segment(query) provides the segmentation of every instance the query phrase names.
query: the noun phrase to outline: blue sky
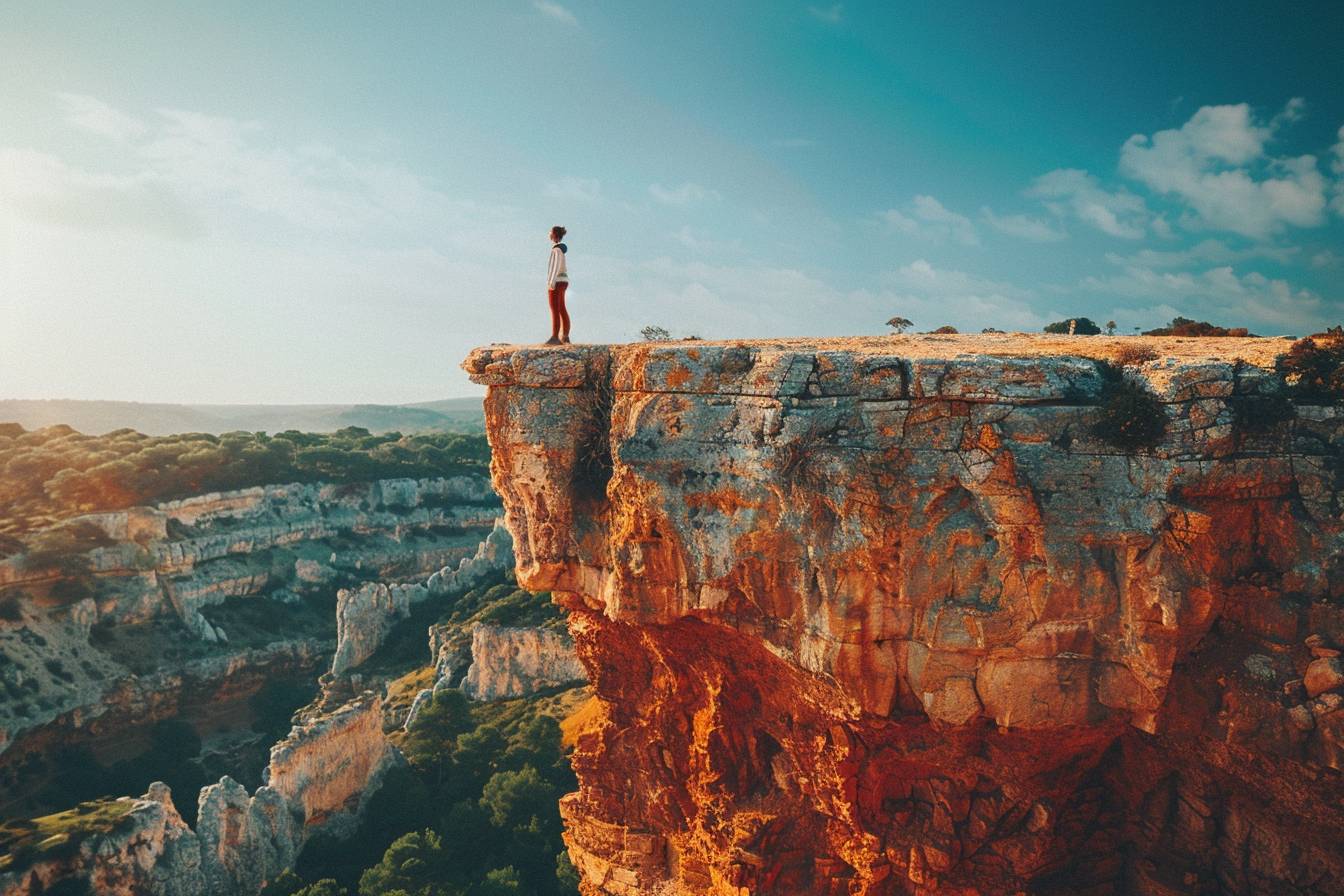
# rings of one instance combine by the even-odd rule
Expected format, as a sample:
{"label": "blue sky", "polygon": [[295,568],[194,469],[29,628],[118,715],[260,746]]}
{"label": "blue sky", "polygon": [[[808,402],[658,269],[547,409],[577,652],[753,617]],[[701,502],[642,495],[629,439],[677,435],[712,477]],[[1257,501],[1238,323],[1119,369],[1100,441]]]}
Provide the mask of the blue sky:
{"label": "blue sky", "polygon": [[1277,9],[1235,4],[973,4],[618,3],[503,0],[482,4],[8,3],[0,39],[0,396],[219,402],[419,401],[473,392],[456,365],[472,345],[545,339],[546,229],[567,225],[576,341],[630,341],[646,323],[708,338],[879,333],[899,313],[919,327],[1030,329],[1071,314],[1147,329],[1180,314],[1272,334],[1308,332],[1344,319],[1344,22],[1339,3]]}

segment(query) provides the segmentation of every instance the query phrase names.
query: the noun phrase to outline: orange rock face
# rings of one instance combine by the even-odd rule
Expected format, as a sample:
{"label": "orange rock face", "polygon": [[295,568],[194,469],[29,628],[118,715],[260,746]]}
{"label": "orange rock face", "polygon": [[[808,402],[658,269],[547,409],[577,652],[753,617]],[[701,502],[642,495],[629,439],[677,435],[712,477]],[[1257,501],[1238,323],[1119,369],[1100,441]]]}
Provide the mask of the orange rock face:
{"label": "orange rock face", "polygon": [[[562,800],[569,848],[587,894],[1344,893],[1343,697],[1335,650],[1344,635],[1344,533],[1338,493],[1344,465],[1344,412],[1335,407],[1287,406],[1272,364],[1285,341],[1148,339],[1159,360],[1123,370],[1104,363],[1109,352],[1141,340],[925,337],[844,341],[477,349],[464,365],[484,385],[495,485],[504,500],[522,585],[555,592],[602,707],[599,720],[579,741],[575,762],[581,789]],[[1125,380],[1147,392],[1162,435],[1141,447],[1118,447],[1096,436],[1096,426]]]}

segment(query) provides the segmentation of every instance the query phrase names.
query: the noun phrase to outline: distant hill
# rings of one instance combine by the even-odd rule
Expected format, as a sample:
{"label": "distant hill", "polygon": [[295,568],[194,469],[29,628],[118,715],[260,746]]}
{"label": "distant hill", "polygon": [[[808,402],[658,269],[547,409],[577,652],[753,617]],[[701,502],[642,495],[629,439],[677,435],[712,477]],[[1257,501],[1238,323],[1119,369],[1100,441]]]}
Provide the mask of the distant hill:
{"label": "distant hill", "polygon": [[485,428],[481,397],[466,397],[403,405],[224,405],[147,403],[112,401],[52,400],[0,400],[0,422],[17,422],[29,430],[63,423],[85,433],[100,434],[127,427],[148,435],[164,435],[187,432],[219,433],[231,431],[276,432],[292,429],[308,432],[330,432],[349,426],[363,427],[373,432],[481,432]]}

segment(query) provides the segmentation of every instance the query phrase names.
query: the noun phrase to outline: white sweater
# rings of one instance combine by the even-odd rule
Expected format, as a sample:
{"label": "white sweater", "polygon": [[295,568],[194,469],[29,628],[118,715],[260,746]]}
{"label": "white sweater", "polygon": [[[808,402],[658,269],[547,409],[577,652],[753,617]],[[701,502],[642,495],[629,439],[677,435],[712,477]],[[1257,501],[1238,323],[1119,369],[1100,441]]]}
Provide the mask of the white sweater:
{"label": "white sweater", "polygon": [[547,278],[547,289],[553,289],[558,281],[568,282],[565,255],[559,244],[554,244],[551,250]]}

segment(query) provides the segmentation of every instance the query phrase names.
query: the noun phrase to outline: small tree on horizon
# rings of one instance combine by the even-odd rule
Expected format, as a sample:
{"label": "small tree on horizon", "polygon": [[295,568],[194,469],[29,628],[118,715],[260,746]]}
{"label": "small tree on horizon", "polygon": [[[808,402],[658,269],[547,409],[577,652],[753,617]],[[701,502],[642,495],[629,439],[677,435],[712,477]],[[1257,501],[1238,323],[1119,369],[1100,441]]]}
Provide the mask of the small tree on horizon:
{"label": "small tree on horizon", "polygon": [[670,341],[672,337],[670,333],[666,328],[660,326],[650,325],[640,329],[640,334],[645,341],[655,342],[656,341]]}
{"label": "small tree on horizon", "polygon": [[[1102,329],[1087,317],[1076,317],[1048,324],[1043,328],[1046,333],[1062,335],[1066,334],[1075,335],[1099,335]],[[1073,326],[1071,334],[1070,327],[1071,323]]]}
{"label": "small tree on horizon", "polygon": [[897,316],[887,321],[887,325],[893,328],[896,334],[902,334],[913,325],[912,321],[903,317]]}
{"label": "small tree on horizon", "polygon": [[1105,324],[1105,328],[1108,336],[1113,336],[1117,328],[1117,324],[1114,320],[1110,320]]}

